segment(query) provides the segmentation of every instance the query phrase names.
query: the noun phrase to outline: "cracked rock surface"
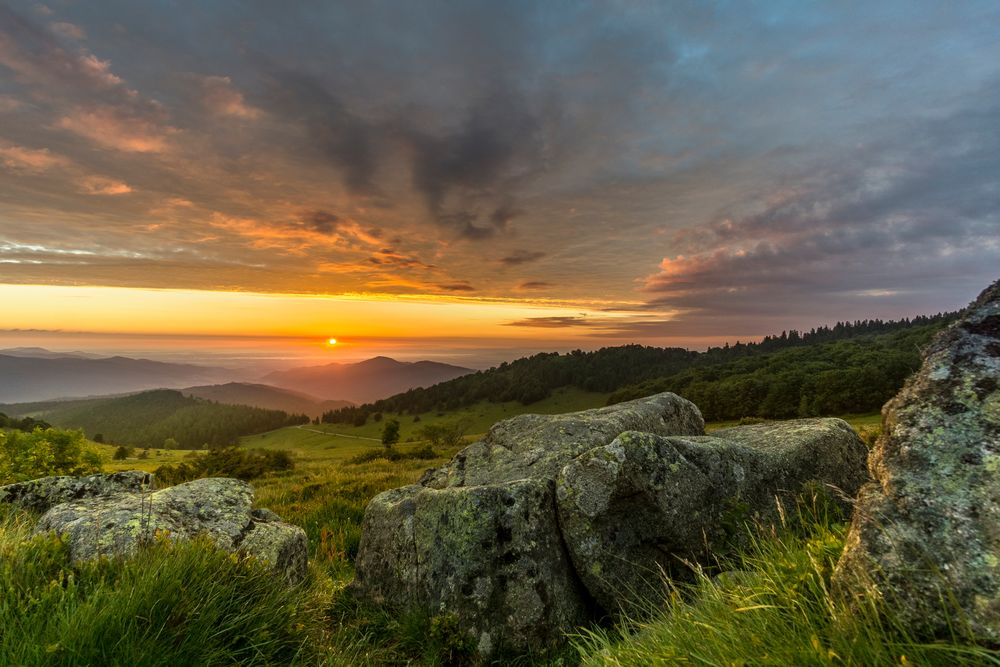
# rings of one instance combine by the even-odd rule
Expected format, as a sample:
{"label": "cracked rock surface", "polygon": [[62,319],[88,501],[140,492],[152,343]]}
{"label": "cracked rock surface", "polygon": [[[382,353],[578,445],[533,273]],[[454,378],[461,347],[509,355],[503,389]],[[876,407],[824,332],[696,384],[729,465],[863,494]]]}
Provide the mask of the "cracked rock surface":
{"label": "cracked rock surface", "polygon": [[585,622],[616,611],[643,592],[644,574],[690,556],[704,557],[705,534],[721,544],[727,534],[720,527],[721,517],[737,498],[749,508],[745,520],[775,514],[774,495],[796,494],[807,480],[839,485],[851,493],[865,480],[865,448],[851,428],[840,420],[812,420],[730,429],[706,438],[702,416],[695,405],[673,394],[665,393],[609,407],[562,415],[524,415],[495,424],[484,439],[462,450],[449,464],[425,474],[420,484],[394,489],[375,497],[366,509],[352,590],[371,602],[436,614],[454,614],[484,656],[502,648],[520,651],[548,648],[562,642],[565,634]]}
{"label": "cracked rock surface", "polygon": [[[210,478],[196,480],[157,491],[138,491],[129,483],[121,483],[121,473],[83,478],[49,478],[32,482],[33,488],[86,489],[86,494],[70,493],[70,499],[51,505],[39,520],[36,532],[54,531],[62,535],[69,546],[71,557],[78,561],[103,557],[116,558],[129,556],[158,535],[175,540],[189,539],[197,535],[205,535],[223,550],[247,554],[269,564],[273,571],[295,582],[304,576],[307,564],[307,540],[302,528],[284,523],[271,511],[252,509],[253,489],[247,482],[226,478]],[[64,499],[66,494],[40,494],[50,501]],[[133,481],[143,474],[148,489],[149,473],[139,473],[126,478]]]}
{"label": "cracked rock surface", "polygon": [[869,465],[874,482],[865,486],[859,497],[843,557],[839,563],[834,582],[838,590],[849,598],[876,595],[892,606],[914,632],[947,635],[951,624],[960,623],[978,639],[993,644],[1000,643],[1000,280],[984,291],[964,312],[960,320],[938,334],[924,354],[922,367],[883,409],[883,432],[870,456]]}

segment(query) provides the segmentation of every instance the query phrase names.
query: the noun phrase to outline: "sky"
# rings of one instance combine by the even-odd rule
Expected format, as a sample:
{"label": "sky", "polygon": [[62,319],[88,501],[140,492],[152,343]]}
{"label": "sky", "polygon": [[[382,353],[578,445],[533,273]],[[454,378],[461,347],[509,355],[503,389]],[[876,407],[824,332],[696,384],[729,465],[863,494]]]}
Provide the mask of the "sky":
{"label": "sky", "polygon": [[352,358],[376,353],[461,359],[478,366],[521,351],[599,347],[630,342],[695,348],[845,320],[902,317],[960,308],[1000,273],[1000,3],[989,2],[363,2],[15,2],[0,7],[0,343],[133,350],[255,350],[254,354]]}

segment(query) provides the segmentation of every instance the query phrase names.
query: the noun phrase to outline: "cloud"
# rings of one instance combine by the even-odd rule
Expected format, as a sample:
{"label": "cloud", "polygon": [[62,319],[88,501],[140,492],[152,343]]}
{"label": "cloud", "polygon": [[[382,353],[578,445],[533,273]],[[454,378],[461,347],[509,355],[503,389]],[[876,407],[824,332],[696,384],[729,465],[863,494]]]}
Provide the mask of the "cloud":
{"label": "cloud", "polygon": [[433,269],[438,268],[431,264],[428,264],[412,256],[405,255],[391,248],[381,248],[374,254],[367,259],[369,263],[380,266],[387,265],[399,267],[427,269]]}
{"label": "cloud", "polygon": [[554,284],[544,281],[522,281],[515,286],[516,291],[526,291],[547,289],[555,287]]}
{"label": "cloud", "polygon": [[90,176],[80,179],[79,183],[83,192],[92,195],[118,195],[131,193],[133,190],[127,183],[110,178],[99,176]]}
{"label": "cloud", "polygon": [[725,212],[710,224],[678,231],[672,241],[686,253],[663,258],[658,271],[644,278],[643,289],[654,295],[652,305],[687,309],[689,317],[797,316],[811,319],[825,310],[831,320],[853,307],[857,313],[860,298],[882,297],[883,308],[905,307],[913,293],[959,294],[970,292],[1000,265],[1000,194],[995,179],[1000,170],[1000,139],[990,128],[1000,123],[1000,86],[981,95],[978,108],[911,125],[903,133],[886,135],[879,143],[855,148],[823,159],[773,190],[762,190],[740,206],[746,213]]}
{"label": "cloud", "polygon": [[152,120],[132,114],[125,110],[118,108],[103,106],[91,108],[77,108],[57,121],[56,126],[84,137],[102,146],[126,152],[147,153],[162,153],[169,149],[169,137],[177,131],[175,128],[160,125]]}
{"label": "cloud", "polygon": [[30,84],[102,90],[122,87],[123,80],[111,72],[109,62],[102,60],[85,50],[74,53],[67,50],[58,43],[55,34],[64,34],[68,31],[72,32],[71,24],[56,24],[52,27],[53,33],[38,26],[8,8],[0,7],[0,64],[14,72],[20,80]]}
{"label": "cloud", "polygon": [[71,162],[63,156],[55,154],[47,148],[35,149],[22,146],[9,144],[5,145],[0,142],[0,162],[8,169],[17,171],[42,172],[55,167],[65,167]]}
{"label": "cloud", "polygon": [[465,281],[458,281],[460,282],[442,283],[437,284],[436,287],[442,290],[450,292],[463,292],[474,291],[477,289]]}
{"label": "cloud", "polygon": [[216,76],[206,76],[201,79],[202,93],[202,102],[209,111],[216,115],[251,120],[259,118],[261,111],[247,104],[242,93],[233,87],[230,77]]}
{"label": "cloud", "polygon": [[597,323],[591,321],[581,316],[549,316],[545,317],[532,317],[505,323],[504,326],[508,326],[538,328],[564,328],[587,327],[597,326]]}
{"label": "cloud", "polygon": [[517,250],[499,260],[502,265],[510,267],[518,266],[536,261],[545,257],[548,253],[541,251],[537,251]]}
{"label": "cloud", "polygon": [[82,40],[86,38],[86,33],[80,26],[67,22],[55,22],[50,25],[51,30],[64,37],[76,40]]}

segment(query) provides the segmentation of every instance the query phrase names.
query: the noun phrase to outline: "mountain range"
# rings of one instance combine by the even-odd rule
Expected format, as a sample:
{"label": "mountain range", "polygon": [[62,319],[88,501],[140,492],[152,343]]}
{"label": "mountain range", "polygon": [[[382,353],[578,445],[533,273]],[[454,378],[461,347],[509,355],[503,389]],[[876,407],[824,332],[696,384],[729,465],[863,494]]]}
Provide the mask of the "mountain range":
{"label": "mountain range", "polygon": [[0,351],[0,402],[20,402],[46,400],[62,397],[94,396],[125,393],[157,388],[173,388],[224,381],[230,379],[233,373],[227,369],[189,364],[178,364],[117,356],[104,358],[96,358],[50,352],[41,348],[17,348]]}
{"label": "mountain range", "polygon": [[308,366],[273,372],[261,379],[268,384],[308,393],[324,399],[338,399],[359,402],[367,402],[401,393],[417,387],[426,387],[475,372],[471,369],[432,361],[402,362],[383,356],[379,356],[362,362],[351,364],[334,363],[318,366]]}
{"label": "mountain range", "polygon": [[274,410],[281,410],[289,414],[304,414],[312,418],[319,417],[323,412],[353,405],[349,400],[324,400],[304,393],[263,384],[228,382],[230,383],[190,387],[179,390],[183,394],[225,404],[250,406]]}

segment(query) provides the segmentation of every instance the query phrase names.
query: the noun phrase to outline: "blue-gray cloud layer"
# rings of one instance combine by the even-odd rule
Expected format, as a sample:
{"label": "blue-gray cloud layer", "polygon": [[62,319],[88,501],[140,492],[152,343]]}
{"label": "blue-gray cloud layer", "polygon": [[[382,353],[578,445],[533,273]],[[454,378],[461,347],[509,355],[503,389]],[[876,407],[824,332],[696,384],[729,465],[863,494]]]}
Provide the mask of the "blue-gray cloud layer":
{"label": "blue-gray cloud layer", "polygon": [[[895,316],[958,306],[996,275],[1000,260],[1000,139],[1000,9],[995,2],[763,3],[304,2],[124,3],[13,2],[0,16],[0,280],[310,291],[408,291],[630,303],[637,315],[615,335],[753,334],[840,318]],[[541,323],[594,329],[585,319]]]}

